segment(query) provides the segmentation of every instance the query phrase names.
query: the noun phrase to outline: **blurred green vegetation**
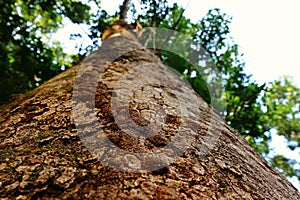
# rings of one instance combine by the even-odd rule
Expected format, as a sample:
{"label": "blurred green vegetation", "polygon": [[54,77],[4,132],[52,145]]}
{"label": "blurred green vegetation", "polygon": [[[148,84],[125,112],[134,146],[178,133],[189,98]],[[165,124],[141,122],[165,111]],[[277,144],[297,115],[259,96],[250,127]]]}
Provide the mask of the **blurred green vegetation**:
{"label": "blurred green vegetation", "polygon": [[86,21],[90,18],[89,6],[85,5],[78,1],[52,0],[0,0],[0,25],[1,29],[0,36],[0,89],[1,93],[0,98],[0,103],[4,103],[11,94],[22,93],[30,90],[62,71],[62,67],[68,67],[72,65],[72,57],[64,53],[59,41],[50,41],[51,34],[62,28],[63,22],[63,18],[68,18],[74,23],[81,23]]}

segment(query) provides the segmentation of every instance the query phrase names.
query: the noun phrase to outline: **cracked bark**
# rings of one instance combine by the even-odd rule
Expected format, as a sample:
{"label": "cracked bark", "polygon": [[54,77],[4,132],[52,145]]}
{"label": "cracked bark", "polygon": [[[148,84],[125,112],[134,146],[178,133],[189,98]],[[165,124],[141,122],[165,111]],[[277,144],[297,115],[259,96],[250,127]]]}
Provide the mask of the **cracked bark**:
{"label": "cracked bark", "polygon": [[[72,114],[72,93],[75,76],[82,66],[79,64],[50,80],[38,88],[26,94],[16,96],[8,104],[0,106],[0,198],[5,199],[39,199],[43,198],[56,199],[200,199],[300,199],[300,195],[292,185],[281,175],[277,172],[258,154],[251,147],[236,131],[224,124],[211,107],[207,106],[201,98],[197,98],[203,118],[199,119],[190,119],[189,123],[198,125],[197,130],[190,130],[198,139],[185,153],[168,166],[153,172],[136,173],[122,172],[105,165],[92,156],[79,138]],[[165,145],[170,137],[175,134],[177,128],[180,124],[180,117],[176,111],[176,99],[173,94],[161,95],[166,90],[162,87],[150,84],[145,90],[150,96],[157,92],[158,100],[153,104],[164,104],[164,102],[175,102],[165,106],[174,107],[174,113],[168,116],[164,130],[154,137],[149,137],[141,144],[134,136],[124,134],[113,120],[110,104],[113,89],[119,78],[131,69],[142,64],[150,64],[154,68],[150,68],[144,73],[153,73],[159,79],[161,75],[159,69],[160,61],[150,52],[134,41],[124,43],[116,37],[104,43],[103,47],[85,60],[84,65],[96,67],[98,71],[103,71],[102,80],[97,86],[94,112],[110,140],[123,149],[135,152],[143,152],[154,151]],[[211,133],[220,132],[219,141],[206,157],[199,158],[199,147],[202,141],[201,136],[209,129],[211,117],[223,124],[213,129]],[[139,124],[148,123],[146,114],[143,114],[144,105],[130,104],[130,115]],[[127,53],[111,63],[103,59],[99,59],[99,54],[105,54],[109,58],[111,52],[123,54],[125,46]],[[89,86],[83,83],[82,97],[89,90]],[[97,75],[97,71],[87,72],[86,80],[93,76]],[[86,102],[82,109],[89,109],[94,102]],[[145,96],[136,91],[135,97],[142,100]],[[196,102],[191,100],[184,103],[193,106]],[[86,125],[92,131],[93,127]]]}

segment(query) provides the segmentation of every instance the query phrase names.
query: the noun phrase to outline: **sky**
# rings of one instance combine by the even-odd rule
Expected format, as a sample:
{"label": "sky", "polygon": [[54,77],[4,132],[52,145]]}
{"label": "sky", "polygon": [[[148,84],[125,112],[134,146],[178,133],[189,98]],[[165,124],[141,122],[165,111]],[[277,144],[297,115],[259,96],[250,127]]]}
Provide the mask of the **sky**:
{"label": "sky", "polygon": [[[240,52],[244,54],[244,59],[246,63],[245,69],[248,74],[253,74],[253,79],[262,84],[268,82],[275,80],[284,75],[288,75],[292,76],[296,84],[300,87],[300,65],[298,60],[300,56],[300,23],[299,0],[278,0],[274,1],[268,0],[245,0],[241,1],[231,0],[191,0],[191,1],[185,12],[185,16],[196,22],[206,15],[209,9],[218,8],[223,12],[232,17],[231,30],[231,35],[240,48]],[[300,151],[293,152],[280,148],[284,142],[283,137],[276,136],[271,144],[271,148],[291,158],[297,158],[300,163]],[[110,14],[114,13],[123,0],[102,0],[102,5],[103,9],[110,11]],[[63,30],[64,34],[58,33],[59,37],[67,37],[59,39],[63,41],[68,41],[68,31],[71,33],[79,28],[70,24]],[[188,6],[189,0],[170,0],[170,2],[176,2],[183,7]],[[298,189],[300,192],[300,183],[295,179],[289,179]],[[87,44],[91,41],[85,36],[79,41]],[[85,30],[81,25],[80,29]],[[75,52],[74,48],[72,51]]]}

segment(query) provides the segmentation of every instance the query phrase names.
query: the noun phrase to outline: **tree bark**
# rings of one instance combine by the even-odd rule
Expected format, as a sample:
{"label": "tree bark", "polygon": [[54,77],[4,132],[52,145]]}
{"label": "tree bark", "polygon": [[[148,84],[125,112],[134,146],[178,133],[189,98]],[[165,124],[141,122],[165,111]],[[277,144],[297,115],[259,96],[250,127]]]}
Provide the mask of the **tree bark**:
{"label": "tree bark", "polygon": [[[158,84],[156,86],[150,79],[141,96],[139,91],[135,91],[135,103],[128,102],[130,116],[137,124],[143,126],[151,121],[143,111],[145,109],[138,101],[144,102],[146,98],[158,97],[151,102],[156,106],[167,107],[170,112],[166,114],[165,125],[156,135],[149,135],[141,142],[136,136],[140,132],[127,133],[118,126],[112,111],[111,103],[115,91],[121,78],[137,66],[149,66],[143,69],[145,74],[152,74],[150,78],[159,80],[164,75],[168,79],[177,79],[170,73],[165,73],[165,69],[157,57],[134,40],[121,39],[116,37],[106,41],[100,49],[91,55],[83,62],[60,74],[34,90],[26,94],[17,96],[9,103],[0,107],[0,136],[1,140],[0,175],[0,197],[6,199],[39,199],[43,198],[58,199],[280,199],[300,199],[300,195],[287,179],[274,170],[237,132],[224,123],[214,110],[203,101],[200,97],[188,99],[184,103],[189,109],[191,116],[198,111],[201,117],[192,117],[188,119],[183,119],[178,108],[178,98],[169,90]],[[126,161],[126,155],[115,155],[113,149],[97,146],[98,155],[93,154],[86,144],[87,140],[92,142],[105,135],[115,145],[129,152],[147,153],[156,151],[168,144],[180,128],[185,133],[195,138],[192,144],[179,156],[167,165],[154,171],[140,170],[145,165],[150,163],[155,169],[155,160],[149,160],[137,161],[130,166],[122,166],[123,171],[105,164],[103,155],[114,155],[116,159],[116,163]],[[218,135],[218,141],[214,146],[210,146],[204,142],[207,135]],[[78,113],[77,109],[82,111],[82,120],[87,119],[85,124],[75,124],[74,113]],[[96,93],[94,102],[88,101],[74,101],[74,95],[83,99],[87,98],[92,93]],[[96,92],[88,82],[101,74],[101,80],[97,85]],[[185,94],[186,86],[180,85],[176,89]],[[180,151],[182,147],[180,142],[171,149]],[[123,83],[132,84],[130,75]],[[96,118],[98,124],[89,123],[91,118]],[[103,133],[98,134],[96,126],[100,126]],[[203,148],[210,149],[204,157]],[[117,53],[118,58],[111,62]],[[78,130],[85,130],[84,135]],[[178,140],[185,143],[185,138]],[[73,89],[74,81],[77,88]],[[217,122],[212,126],[211,121]],[[199,109],[194,106],[199,104]],[[187,122],[183,126],[183,120]],[[118,111],[122,112],[121,106]]]}
{"label": "tree bark", "polygon": [[121,7],[120,8],[120,20],[122,20],[126,21],[126,16],[128,11],[130,0],[124,0],[124,1]]}

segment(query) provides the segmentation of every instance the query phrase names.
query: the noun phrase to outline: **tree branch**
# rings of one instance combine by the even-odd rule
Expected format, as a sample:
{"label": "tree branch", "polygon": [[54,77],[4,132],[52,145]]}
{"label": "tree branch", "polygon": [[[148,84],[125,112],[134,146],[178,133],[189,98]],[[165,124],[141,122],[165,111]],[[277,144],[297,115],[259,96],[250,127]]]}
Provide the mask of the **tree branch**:
{"label": "tree branch", "polygon": [[130,1],[131,0],[124,0],[124,1],[120,8],[120,20],[124,20],[125,22],[127,14]]}

